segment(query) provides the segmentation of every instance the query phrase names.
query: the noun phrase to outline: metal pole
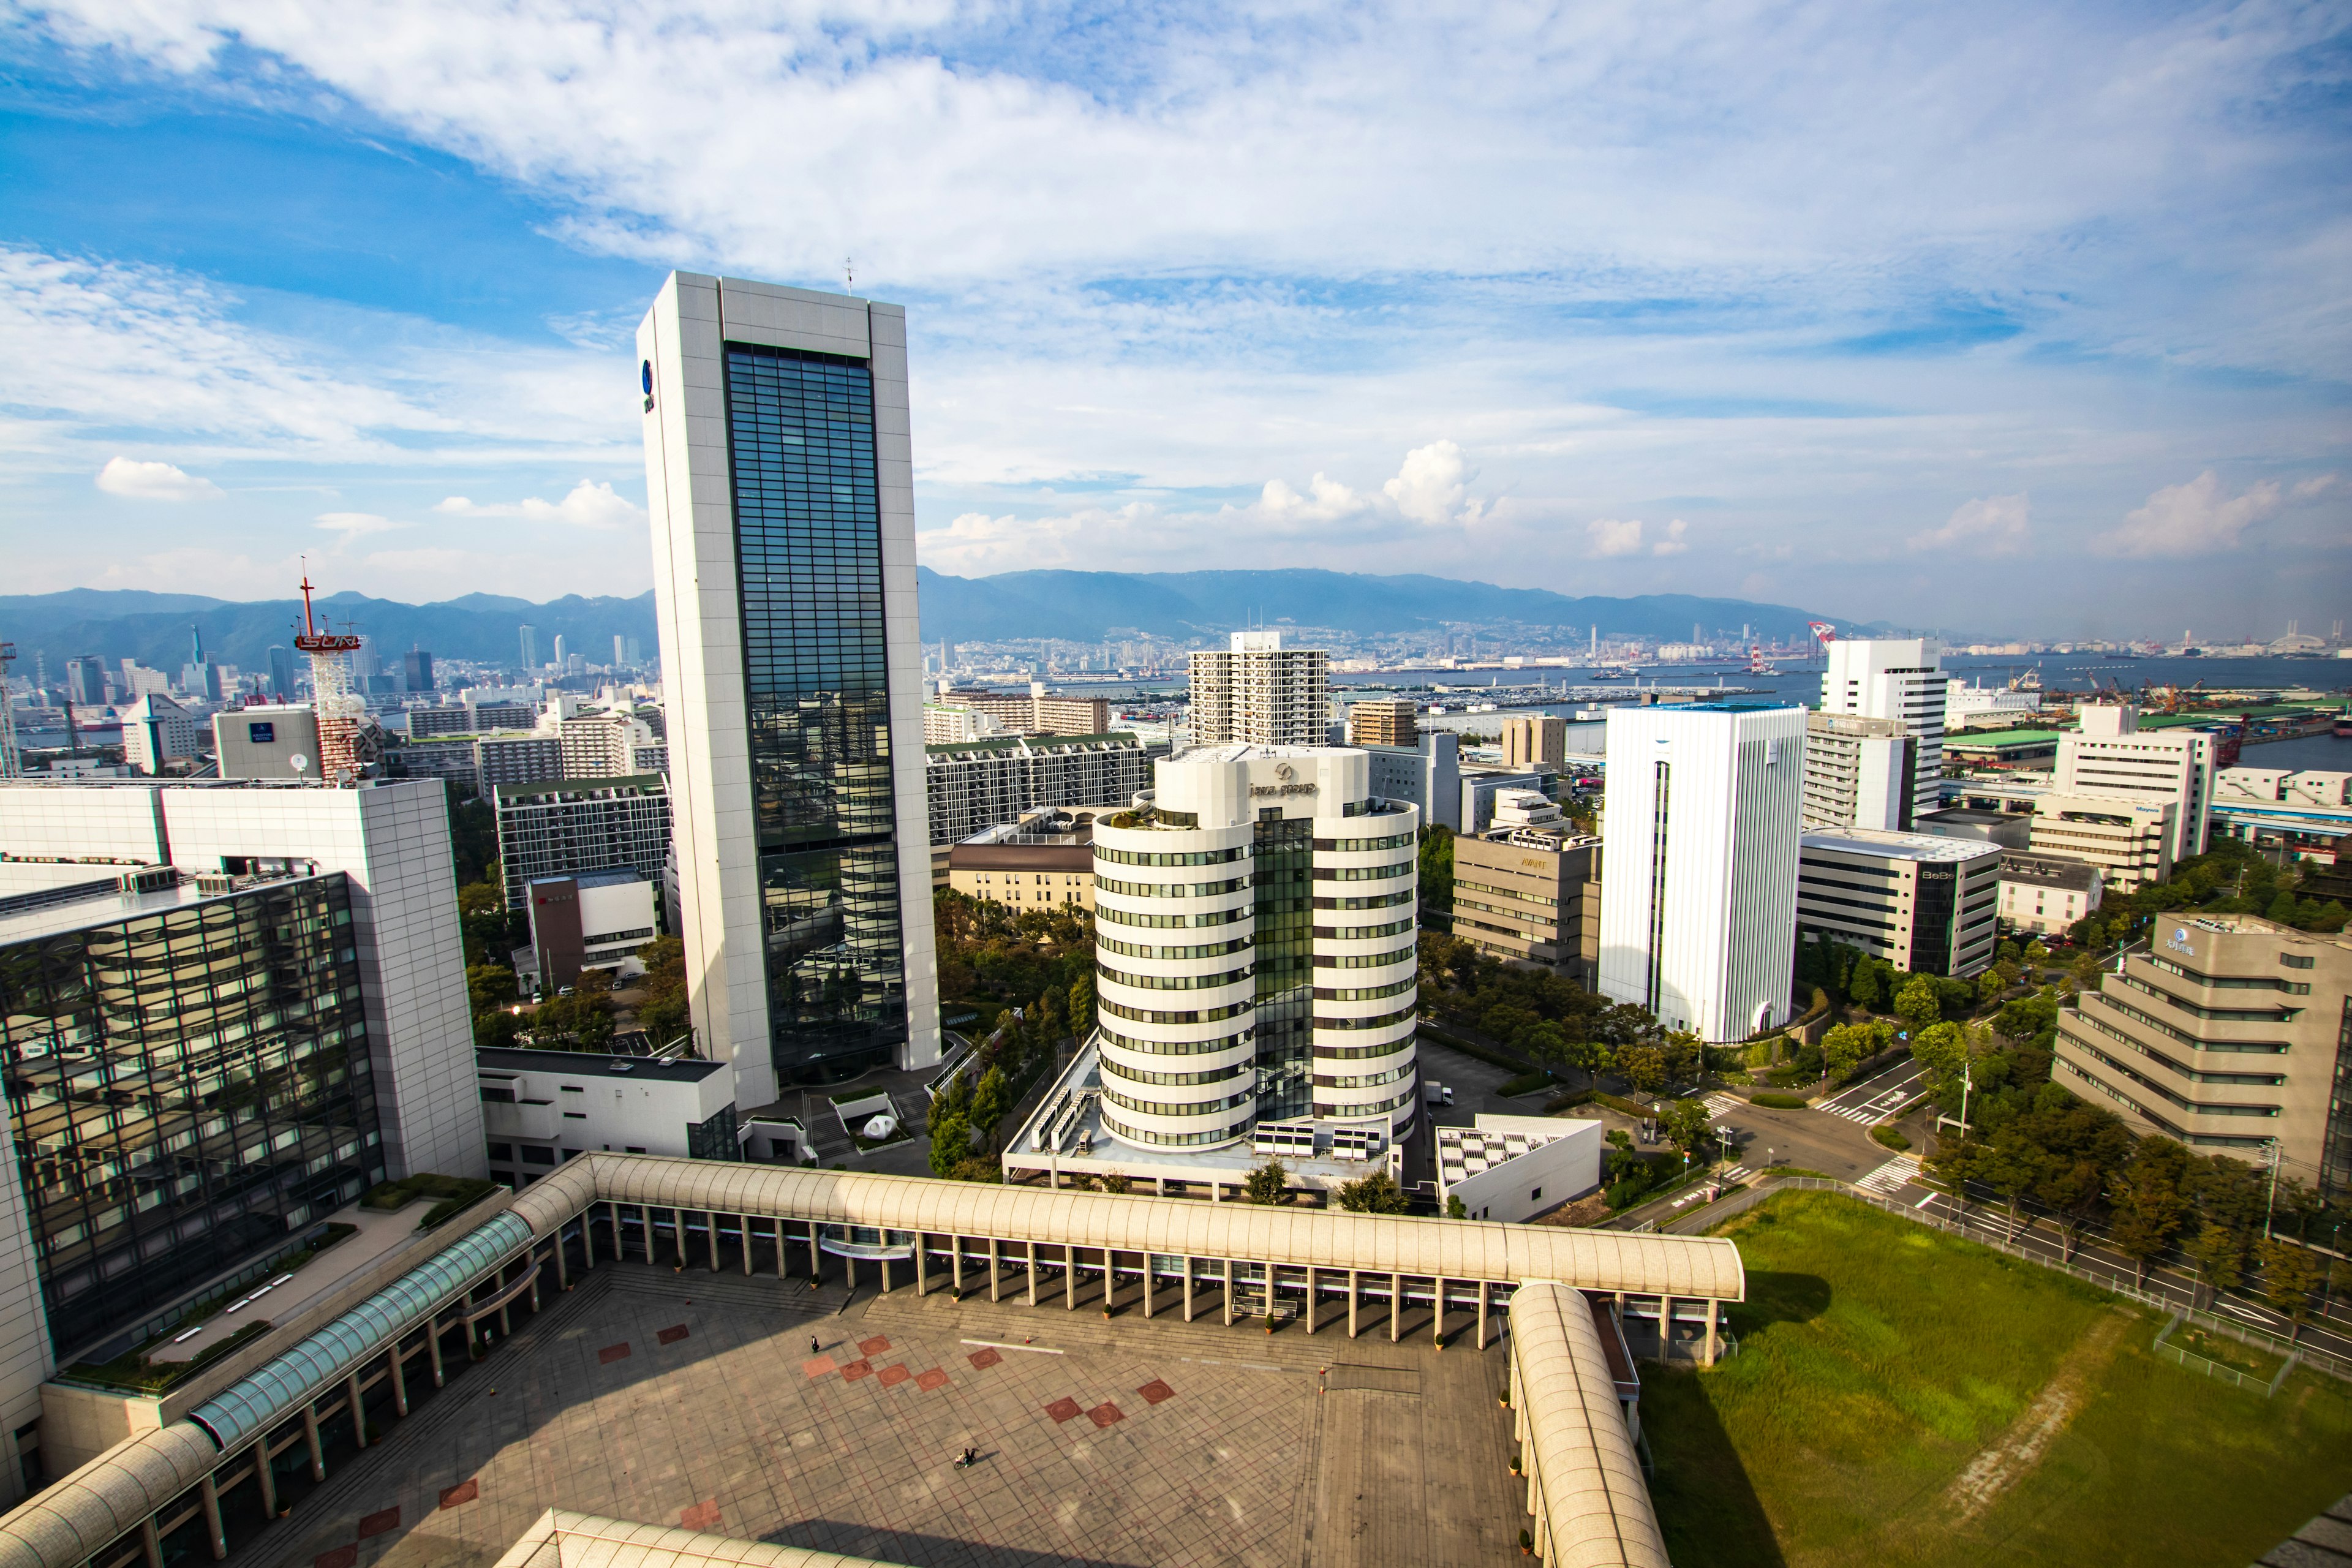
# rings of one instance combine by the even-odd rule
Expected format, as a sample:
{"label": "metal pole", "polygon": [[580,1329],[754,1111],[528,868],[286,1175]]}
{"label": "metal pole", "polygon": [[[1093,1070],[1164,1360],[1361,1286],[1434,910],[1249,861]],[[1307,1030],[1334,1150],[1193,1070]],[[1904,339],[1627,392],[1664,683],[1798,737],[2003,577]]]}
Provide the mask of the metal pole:
{"label": "metal pole", "polygon": [[224,1559],[227,1553],[216,1485],[212,1474],[208,1471],[200,1479],[199,1492],[207,1530],[212,1558],[216,1561]]}
{"label": "metal pole", "polygon": [[1391,1342],[1399,1342],[1401,1336],[1401,1314],[1403,1302],[1402,1275],[1391,1274]]}
{"label": "metal pole", "polygon": [[1305,1279],[1306,1293],[1305,1305],[1305,1321],[1306,1332],[1310,1336],[1315,1332],[1317,1325],[1317,1284],[1315,1266],[1308,1264],[1306,1268]]}

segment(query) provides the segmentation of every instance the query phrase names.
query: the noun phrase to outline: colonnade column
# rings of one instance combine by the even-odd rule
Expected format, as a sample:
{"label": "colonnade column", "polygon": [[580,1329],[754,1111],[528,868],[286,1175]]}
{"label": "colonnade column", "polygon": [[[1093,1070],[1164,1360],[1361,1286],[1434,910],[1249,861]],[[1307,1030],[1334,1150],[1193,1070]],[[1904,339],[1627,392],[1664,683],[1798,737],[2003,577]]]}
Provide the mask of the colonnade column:
{"label": "colonnade column", "polygon": [[927,1252],[928,1234],[919,1231],[916,1235],[915,1257],[916,1260],[917,1289],[919,1298],[926,1296],[928,1292]]}
{"label": "colonnade column", "polygon": [[1706,1313],[1705,1337],[1705,1364],[1712,1366],[1716,1363],[1717,1352],[1717,1335],[1719,1303],[1715,1299],[1708,1299],[1706,1305]]}
{"label": "colonnade column", "polygon": [[592,1200],[583,1209],[581,1216],[583,1245],[584,1266],[593,1269],[595,1262],[593,1234],[596,1207],[595,1202]]}
{"label": "colonnade column", "polygon": [[739,1215],[739,1221],[742,1257],[742,1271],[745,1277],[751,1277],[753,1272],[752,1251],[752,1217],[747,1213]]}
{"label": "colonnade column", "polygon": [[556,1227],[554,1237],[554,1258],[560,1289],[568,1291],[570,1288],[568,1274],[568,1262],[561,1225]]}
{"label": "colonnade column", "polygon": [[1065,1244],[1065,1260],[1066,1306],[1068,1310],[1075,1310],[1076,1306],[1076,1283],[1078,1269],[1078,1249],[1075,1244]]}
{"label": "colonnade column", "polygon": [[353,1426],[355,1447],[363,1450],[368,1445],[365,1431],[365,1421],[362,1389],[358,1371],[354,1370],[346,1379],[347,1396],[351,1410]]}
{"label": "colonnade column", "polygon": [[1191,1322],[1194,1317],[1194,1295],[1192,1268],[1192,1260],[1188,1251],[1182,1261],[1182,1317],[1184,1321]]}
{"label": "colonnade column", "polygon": [[323,1451],[314,1404],[306,1402],[303,1410],[303,1425],[314,1481],[323,1481],[325,1475]]}
{"label": "colonnade column", "polygon": [[1348,1272],[1348,1334],[1351,1339],[1359,1336],[1360,1276],[1358,1269],[1350,1268]]}
{"label": "colonnade column", "polygon": [[998,1238],[992,1236],[988,1240],[989,1297],[992,1304],[1000,1300],[1001,1275]]}
{"label": "colonnade column", "polygon": [[1234,1321],[1234,1264],[1233,1259],[1229,1258],[1223,1260],[1223,1315],[1224,1325],[1231,1326]]}
{"label": "colonnade column", "polygon": [[209,1470],[199,1480],[199,1493],[207,1531],[211,1557],[217,1562],[227,1555],[226,1538],[218,1499],[218,1489],[212,1474]]}
{"label": "colonnade column", "polygon": [[1307,1265],[1305,1273],[1306,1289],[1305,1304],[1305,1318],[1306,1332],[1310,1336],[1315,1332],[1317,1325],[1317,1284],[1315,1266]]}
{"label": "colonnade column", "polygon": [[1401,1314],[1403,1302],[1402,1274],[1391,1274],[1391,1331],[1390,1337],[1392,1343],[1398,1342],[1401,1337]]}
{"label": "colonnade column", "polygon": [[403,1363],[403,1349],[400,1339],[396,1337],[392,1346],[390,1357],[390,1371],[396,1414],[404,1418],[409,1413]]}
{"label": "colonnade column", "polygon": [[951,1234],[950,1237],[950,1260],[951,1288],[957,1300],[961,1300],[963,1289],[963,1272],[960,1234]]}
{"label": "colonnade column", "polygon": [[1037,1304],[1037,1273],[1036,1243],[1033,1240],[1026,1242],[1026,1304],[1034,1309]]}
{"label": "colonnade column", "polygon": [[1445,1310],[1444,1278],[1441,1276],[1433,1279],[1433,1342],[1441,1351],[1444,1343],[1444,1321]]}
{"label": "colonnade column", "polygon": [[428,1356],[436,1389],[445,1386],[446,1381],[441,1342],[441,1327],[436,1315],[428,1317],[427,1332]]}
{"label": "colonnade column", "polygon": [[274,1520],[278,1512],[276,1488],[268,1433],[265,1431],[256,1445],[257,1480],[266,1520]]}
{"label": "colonnade column", "polygon": [[820,1231],[818,1222],[813,1219],[809,1223],[808,1243],[810,1255],[813,1284],[821,1279],[821,1255],[819,1247],[819,1238]]}
{"label": "colonnade column", "polygon": [[1153,1255],[1145,1249],[1139,1256],[1141,1266],[1142,1289],[1142,1310],[1144,1318],[1148,1321],[1153,1316],[1155,1278],[1153,1265]]}
{"label": "colonnade column", "polygon": [[1481,1280],[1477,1288],[1477,1300],[1476,1347],[1482,1351],[1486,1347],[1489,1302],[1490,1281]]}

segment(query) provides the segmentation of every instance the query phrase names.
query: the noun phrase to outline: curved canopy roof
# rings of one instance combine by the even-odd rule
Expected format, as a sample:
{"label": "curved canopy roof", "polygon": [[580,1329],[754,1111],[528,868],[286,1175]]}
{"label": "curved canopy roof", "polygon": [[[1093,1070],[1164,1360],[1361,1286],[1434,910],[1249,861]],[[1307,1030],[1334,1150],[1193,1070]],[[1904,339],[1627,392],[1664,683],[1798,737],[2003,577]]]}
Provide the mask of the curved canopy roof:
{"label": "curved canopy roof", "polygon": [[1536,1507],[1549,1531],[1546,1562],[1578,1568],[1669,1568],[1669,1561],[1626,1420],[1622,1413],[1591,1306],[1580,1290],[1538,1284],[1516,1290],[1508,1312]]}

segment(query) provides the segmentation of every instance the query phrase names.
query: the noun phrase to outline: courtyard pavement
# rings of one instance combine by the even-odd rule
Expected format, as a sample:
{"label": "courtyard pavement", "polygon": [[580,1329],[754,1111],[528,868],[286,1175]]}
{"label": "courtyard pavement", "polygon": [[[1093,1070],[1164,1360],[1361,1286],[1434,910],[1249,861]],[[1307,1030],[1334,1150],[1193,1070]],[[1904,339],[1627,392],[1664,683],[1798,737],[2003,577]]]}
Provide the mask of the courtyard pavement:
{"label": "courtyard pavement", "polygon": [[[1170,1289],[1148,1322],[1128,1289],[1118,1316],[1017,1303],[859,1289],[606,1264],[339,1473],[289,1518],[235,1553],[239,1560],[293,1568],[488,1568],[544,1509],[557,1507],[938,1568],[1107,1568],[1110,1564],[1423,1565],[1517,1561],[1522,1486],[1511,1474],[1505,1350],[1390,1343],[1377,1313],[1353,1342],[1339,1328],[1181,1322]],[[969,1470],[950,1463],[966,1444],[980,1451]]]}

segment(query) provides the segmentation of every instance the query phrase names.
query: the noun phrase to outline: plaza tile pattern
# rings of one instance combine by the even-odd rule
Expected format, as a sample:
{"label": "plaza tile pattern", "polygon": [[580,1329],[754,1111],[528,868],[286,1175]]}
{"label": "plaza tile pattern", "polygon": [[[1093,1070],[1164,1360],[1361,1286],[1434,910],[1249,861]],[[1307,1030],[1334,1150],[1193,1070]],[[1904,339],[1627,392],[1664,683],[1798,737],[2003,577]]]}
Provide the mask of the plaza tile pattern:
{"label": "plaza tile pattern", "polygon": [[[1115,1318],[901,1290],[884,1298],[775,1282],[608,1265],[338,1473],[300,1510],[236,1553],[235,1568],[488,1568],[551,1505],[933,1568],[1368,1568],[1514,1563],[1524,1513],[1510,1473],[1504,1355],[1286,1331],[1141,1316],[1129,1306]],[[1370,1388],[1322,1392],[1323,1373],[1339,1361],[1415,1369],[1416,1394]],[[625,1360],[637,1341],[671,1346],[661,1354]],[[979,1456],[968,1470],[951,1463],[966,1446]]]}

